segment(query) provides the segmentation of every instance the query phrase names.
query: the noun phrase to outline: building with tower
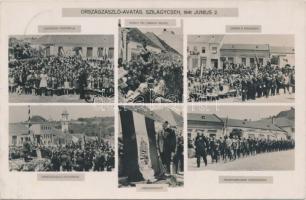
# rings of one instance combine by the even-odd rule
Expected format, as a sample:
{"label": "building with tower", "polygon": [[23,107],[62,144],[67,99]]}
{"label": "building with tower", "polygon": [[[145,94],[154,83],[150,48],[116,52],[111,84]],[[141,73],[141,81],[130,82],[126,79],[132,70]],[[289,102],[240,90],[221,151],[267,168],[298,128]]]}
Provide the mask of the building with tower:
{"label": "building with tower", "polygon": [[24,122],[14,123],[10,123],[9,127],[10,137],[9,144],[12,146],[22,146],[24,142],[30,142],[39,145],[44,145],[48,146],[57,145],[63,145],[70,142],[72,138],[71,134],[69,132],[69,113],[65,109],[61,115],[60,127],[57,122],[48,120],[41,116],[37,115],[29,116],[28,120]]}
{"label": "building with tower", "polygon": [[69,112],[68,114],[67,110],[64,110],[62,114],[61,115],[61,129],[63,133],[69,133]]}

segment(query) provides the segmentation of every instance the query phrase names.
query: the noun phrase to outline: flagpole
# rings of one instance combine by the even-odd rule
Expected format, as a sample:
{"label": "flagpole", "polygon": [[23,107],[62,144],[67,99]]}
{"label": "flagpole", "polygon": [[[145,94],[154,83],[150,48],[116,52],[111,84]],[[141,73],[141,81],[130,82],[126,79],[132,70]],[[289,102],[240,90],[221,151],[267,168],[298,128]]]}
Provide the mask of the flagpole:
{"label": "flagpole", "polygon": [[29,104],[28,107],[28,132],[29,136],[31,136],[30,132],[31,133],[30,129],[31,125],[31,120],[30,122],[31,118],[31,108]]}

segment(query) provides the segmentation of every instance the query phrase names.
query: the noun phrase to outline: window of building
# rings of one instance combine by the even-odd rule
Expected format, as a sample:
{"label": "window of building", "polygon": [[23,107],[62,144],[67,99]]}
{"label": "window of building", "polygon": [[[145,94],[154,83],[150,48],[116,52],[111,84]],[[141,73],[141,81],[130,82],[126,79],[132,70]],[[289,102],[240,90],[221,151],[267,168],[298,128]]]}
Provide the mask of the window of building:
{"label": "window of building", "polygon": [[97,50],[97,56],[98,58],[102,58],[103,56],[103,47],[99,47]]}
{"label": "window of building", "polygon": [[262,65],[263,65],[263,58],[259,58],[258,61],[259,59],[259,64]]}
{"label": "window of building", "polygon": [[202,47],[202,51],[200,52],[205,53],[206,53],[206,48],[204,47]]}
{"label": "window of building", "polygon": [[192,66],[193,68],[197,68],[198,66],[198,58],[193,58],[192,61]]}
{"label": "window of building", "polygon": [[62,46],[59,46],[58,49],[58,56],[64,56],[64,51]]}
{"label": "window of building", "polygon": [[138,55],[137,53],[133,52],[131,54],[131,60],[133,60],[137,59]]}
{"label": "window of building", "polygon": [[93,48],[91,47],[87,47],[87,51],[86,56],[88,58],[92,58],[93,54]]}
{"label": "window of building", "polygon": [[109,48],[108,54],[108,58],[113,58],[114,56],[114,48]]}
{"label": "window of building", "polygon": [[218,47],[214,46],[212,48],[212,53],[215,54],[217,53],[217,48]]}
{"label": "window of building", "polygon": [[76,56],[78,56],[82,55],[82,47],[76,47],[72,50],[74,51]]}
{"label": "window of building", "polygon": [[242,62],[240,62],[244,65],[246,65],[246,58],[241,58],[241,59]]}
{"label": "window of building", "polygon": [[255,59],[254,58],[250,58],[250,64],[252,67],[255,63]]}
{"label": "window of building", "polygon": [[194,46],[193,51],[194,49],[194,53],[195,52],[199,51],[197,50],[197,46]]}
{"label": "window of building", "polygon": [[231,63],[229,64],[234,63],[234,58],[232,57],[228,57],[228,62]]}
{"label": "window of building", "polygon": [[46,46],[45,52],[47,57],[50,56],[50,51],[51,53],[50,48],[50,46],[48,46],[47,48]]}
{"label": "window of building", "polygon": [[206,68],[206,64],[207,60],[206,57],[201,57],[200,64],[200,66],[203,66],[203,68]]}

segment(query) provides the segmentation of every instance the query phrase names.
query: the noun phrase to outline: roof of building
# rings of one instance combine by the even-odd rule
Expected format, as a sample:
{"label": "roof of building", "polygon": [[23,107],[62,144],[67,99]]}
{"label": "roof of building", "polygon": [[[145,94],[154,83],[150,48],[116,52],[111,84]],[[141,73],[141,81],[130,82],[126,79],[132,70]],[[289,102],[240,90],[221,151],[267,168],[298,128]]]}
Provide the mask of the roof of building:
{"label": "roof of building", "polygon": [[159,36],[157,36],[152,32],[148,32],[144,34],[154,43],[161,49],[163,50],[167,50],[166,49],[163,45],[158,37]]}
{"label": "roof of building", "polygon": [[294,47],[278,46],[271,46],[270,49],[271,53],[287,54],[294,54],[295,52],[295,51]]}
{"label": "roof of building", "polygon": [[169,45],[163,40],[162,39],[152,32],[147,32],[145,35],[153,42],[157,45],[163,50],[178,54],[180,55],[180,53],[178,52],[173,48]]}
{"label": "roof of building", "polygon": [[154,111],[157,115],[161,117],[164,121],[168,121],[169,124],[175,126],[183,127],[183,121],[184,123],[183,117],[172,110],[168,108],[164,108],[166,109],[162,109],[154,110]]}
{"label": "roof of building", "polygon": [[128,30],[128,39],[135,42],[142,43],[140,44],[146,43],[147,46],[150,46],[163,50],[143,33],[137,28],[126,28],[124,29]]}
{"label": "roof of building", "polygon": [[243,120],[237,119],[231,119],[223,118],[223,119],[227,126],[233,127],[250,128],[255,129],[259,129],[275,131],[280,131],[284,132],[282,129],[273,124],[269,121],[264,120],[256,121]]}
{"label": "roof of building", "polygon": [[162,32],[158,34],[158,37],[164,41],[170,46],[174,49],[181,55],[183,55],[183,34],[179,31],[181,30],[173,30],[169,29],[169,30],[165,28]]}
{"label": "roof of building", "polygon": [[224,37],[224,35],[189,35],[188,38],[188,43],[212,43],[210,44],[215,43],[217,44],[221,43]]}
{"label": "roof of building", "polygon": [[[10,123],[9,126],[9,134],[12,135],[27,135],[29,134],[29,130],[28,126],[25,125],[27,124],[19,123]],[[31,130],[30,133],[32,133]]]}
{"label": "roof of building", "polygon": [[295,110],[292,106],[289,110],[279,112],[276,117],[278,118],[282,117],[286,117],[286,118],[294,121],[295,119]]}
{"label": "roof of building", "polygon": [[188,113],[188,120],[196,121],[211,122],[223,123],[223,120],[216,115],[217,114],[209,114],[193,113]]}
{"label": "roof of building", "polygon": [[43,123],[48,122],[46,119],[41,116],[35,115],[33,116],[29,119],[31,120],[26,122],[31,122],[32,124],[35,123]]}
{"label": "roof of building", "polygon": [[277,118],[273,118],[273,119],[272,121],[272,118],[268,118],[260,120],[261,121],[269,121],[267,122],[272,123],[272,122],[274,119],[274,124],[279,127],[293,127],[295,126],[295,122],[292,120],[287,119],[289,118],[284,117],[281,117]]}
{"label": "roof of building", "polygon": [[72,45],[78,47],[76,46],[81,46],[108,47],[114,47],[114,36],[112,35],[44,35],[32,41],[32,44],[45,45],[57,45],[66,46],[64,45],[70,46]]}
{"label": "roof of building", "polygon": [[269,45],[267,44],[223,44],[221,48],[221,50],[254,50],[265,51],[269,51]]}

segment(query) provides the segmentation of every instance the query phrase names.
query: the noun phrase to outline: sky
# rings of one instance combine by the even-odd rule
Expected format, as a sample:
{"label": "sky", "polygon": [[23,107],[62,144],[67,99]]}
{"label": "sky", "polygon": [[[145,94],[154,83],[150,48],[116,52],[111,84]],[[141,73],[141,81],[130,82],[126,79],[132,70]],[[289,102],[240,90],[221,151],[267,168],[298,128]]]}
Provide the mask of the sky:
{"label": "sky", "polygon": [[[61,113],[66,109],[69,114],[69,118],[72,119],[76,119],[82,117],[86,118],[87,117],[101,117],[112,116],[114,115],[114,111],[112,106],[85,106],[81,105],[73,106],[59,106],[50,105],[46,106],[31,106],[31,116],[38,115],[42,116],[46,119],[60,120],[61,116]],[[28,106],[10,106],[9,115],[10,124],[11,123],[19,122],[23,122],[27,120],[28,118]]]}
{"label": "sky", "polygon": [[280,35],[272,34],[269,35],[265,34],[262,34],[258,35],[225,35],[223,42],[225,44],[268,44],[271,46],[281,46],[294,47],[294,36],[292,35]]}
{"label": "sky", "polygon": [[238,105],[232,106],[219,106],[221,105],[213,106],[202,106],[197,105],[193,106],[189,106],[188,109],[188,113],[196,113],[215,114],[220,117],[228,117],[234,119],[248,119],[257,120],[275,115],[282,111],[290,110],[291,106],[236,106]]}

